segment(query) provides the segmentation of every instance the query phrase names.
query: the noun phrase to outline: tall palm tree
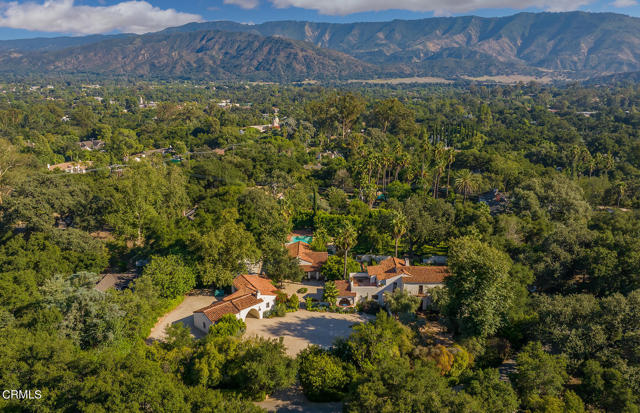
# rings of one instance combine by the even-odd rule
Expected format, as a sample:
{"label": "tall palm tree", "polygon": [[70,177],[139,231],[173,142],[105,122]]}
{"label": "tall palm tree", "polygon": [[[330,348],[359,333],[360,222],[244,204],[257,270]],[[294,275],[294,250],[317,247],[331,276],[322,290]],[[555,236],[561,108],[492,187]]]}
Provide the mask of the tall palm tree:
{"label": "tall palm tree", "polygon": [[626,192],[627,186],[626,182],[619,182],[616,186],[618,193],[617,206],[620,207],[620,203]]}
{"label": "tall palm tree", "polygon": [[448,198],[450,188],[450,184],[451,166],[454,163],[455,159],[455,149],[451,148],[447,150],[447,159],[448,167],[447,178],[447,182],[446,197]]}
{"label": "tall palm tree", "polygon": [[463,194],[463,203],[466,203],[467,196],[477,190],[479,182],[478,181],[477,175],[473,174],[470,170],[466,169],[459,171],[455,180],[455,186],[457,190]]}
{"label": "tall palm tree", "polygon": [[393,211],[392,214],[391,225],[392,233],[395,243],[395,257],[398,258],[398,248],[399,240],[404,236],[407,231],[408,225],[407,219],[403,213],[399,211]]}
{"label": "tall palm tree", "polygon": [[433,156],[435,167],[434,187],[433,190],[434,194],[434,198],[438,199],[438,195],[440,179],[446,167],[446,163],[445,150],[443,144],[439,143],[434,147],[434,158]]}
{"label": "tall palm tree", "polygon": [[357,232],[351,223],[347,222],[340,231],[338,235],[334,240],[335,244],[338,248],[338,250],[344,252],[344,277],[348,282],[347,264],[348,254],[350,249],[355,245],[357,238]]}

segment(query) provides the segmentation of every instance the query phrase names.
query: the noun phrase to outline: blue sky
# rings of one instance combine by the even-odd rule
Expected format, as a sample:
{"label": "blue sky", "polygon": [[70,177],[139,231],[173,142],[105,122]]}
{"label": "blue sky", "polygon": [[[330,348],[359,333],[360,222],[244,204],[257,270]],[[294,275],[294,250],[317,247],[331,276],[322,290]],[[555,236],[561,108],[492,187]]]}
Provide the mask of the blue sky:
{"label": "blue sky", "polygon": [[[28,38],[41,36],[78,35],[125,32],[144,33],[195,21],[230,20],[245,23],[258,23],[275,20],[302,20],[336,22],[371,21],[383,21],[395,19],[416,19],[437,16],[459,15],[502,16],[524,11],[559,11],[578,10],[600,12],[616,12],[640,17],[640,7],[637,0],[608,0],[602,1],[580,0],[347,0],[145,0],[15,0],[0,2],[0,39]],[[398,9],[388,9],[391,4]]]}

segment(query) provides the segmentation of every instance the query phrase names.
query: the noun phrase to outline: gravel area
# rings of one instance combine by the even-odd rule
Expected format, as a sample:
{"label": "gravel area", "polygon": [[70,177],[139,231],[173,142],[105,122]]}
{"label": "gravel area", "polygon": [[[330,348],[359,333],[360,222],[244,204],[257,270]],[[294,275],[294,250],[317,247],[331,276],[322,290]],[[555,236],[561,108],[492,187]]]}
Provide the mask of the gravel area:
{"label": "gravel area", "polygon": [[162,340],[165,336],[165,328],[170,325],[177,323],[182,323],[191,330],[192,335],[197,338],[203,337],[204,333],[193,326],[193,312],[201,308],[208,306],[218,299],[210,295],[190,295],[185,297],[184,301],[173,310],[161,317],[153,328],[148,338],[150,340]]}
{"label": "gravel area", "polygon": [[277,317],[264,319],[246,318],[247,330],[244,337],[256,336],[271,338],[283,337],[288,354],[294,356],[303,349],[312,344],[328,347],[332,345],[336,338],[345,337],[351,334],[353,325],[369,321],[375,317],[358,314],[343,314],[324,312],[310,312],[303,309],[292,313],[288,313],[283,317]]}

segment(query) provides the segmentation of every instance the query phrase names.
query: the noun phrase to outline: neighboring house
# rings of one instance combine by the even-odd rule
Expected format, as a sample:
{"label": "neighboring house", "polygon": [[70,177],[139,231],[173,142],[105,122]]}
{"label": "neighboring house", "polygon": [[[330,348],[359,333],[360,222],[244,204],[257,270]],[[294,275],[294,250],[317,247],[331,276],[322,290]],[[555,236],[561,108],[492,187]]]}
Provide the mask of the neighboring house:
{"label": "neighboring house", "polygon": [[328,260],[328,252],[321,252],[313,251],[308,244],[302,241],[298,241],[286,245],[290,256],[298,259],[300,268],[304,271],[307,278],[319,280],[322,277],[321,268]]}
{"label": "neighboring house", "polygon": [[272,285],[270,280],[256,275],[240,275],[235,278],[233,282],[233,293],[216,302],[193,313],[193,319],[195,327],[204,332],[208,332],[211,325],[213,325],[223,316],[227,314],[234,314],[239,319],[244,320],[248,317],[261,318],[275,305],[275,301],[278,290]]}
{"label": "neighboring house", "polygon": [[83,141],[79,142],[79,145],[82,150],[88,150],[88,151],[104,149],[105,143],[103,140],[98,140],[96,139],[94,140]]}
{"label": "neighboring house", "polygon": [[51,165],[47,165],[49,171],[59,170],[63,171],[67,173],[74,173],[72,174],[84,173],[92,166],[92,162],[86,161],[88,162],[68,162],[59,164]]}
{"label": "neighboring house", "polygon": [[[370,299],[376,301],[380,304],[384,305],[384,294],[393,292],[398,288],[411,294],[422,298],[421,308],[425,309],[430,299],[429,289],[444,286],[444,279],[450,274],[447,266],[412,266],[398,258],[391,257],[384,260],[378,265],[367,266],[366,272],[351,273],[347,292],[355,294],[354,302]],[[340,299],[348,297],[345,295]]]}

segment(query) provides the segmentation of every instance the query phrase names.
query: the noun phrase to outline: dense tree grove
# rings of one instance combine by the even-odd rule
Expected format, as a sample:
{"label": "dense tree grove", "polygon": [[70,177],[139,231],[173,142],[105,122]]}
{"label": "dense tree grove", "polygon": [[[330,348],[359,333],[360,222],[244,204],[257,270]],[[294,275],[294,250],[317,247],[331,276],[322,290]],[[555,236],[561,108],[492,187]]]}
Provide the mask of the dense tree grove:
{"label": "dense tree grove", "polygon": [[[516,412],[638,412],[640,405],[640,87],[635,84],[588,86],[579,84],[453,85],[274,85],[110,82],[97,86],[59,80],[33,87],[26,84],[0,84],[0,367],[0,381],[9,389],[41,389],[42,400],[0,400],[0,409],[10,411],[229,411],[260,411],[252,402],[298,382],[310,401],[342,401],[347,412]],[[228,318],[214,327],[204,339],[194,341],[184,329],[172,327],[165,342],[144,343],[159,316],[178,305],[193,287],[228,291],[234,277],[257,265],[276,283],[303,278],[302,271],[283,246],[292,229],[313,230],[312,250],[332,252],[323,269],[330,280],[341,280],[362,267],[354,259],[357,254],[398,256],[420,266],[431,255],[448,255],[451,274],[444,289],[433,291],[430,311],[421,318],[411,317],[420,303],[398,292],[388,296],[389,309],[330,348],[309,347],[296,358],[287,356],[283,342],[243,337],[245,326]],[[102,273],[134,273],[130,285],[102,292],[94,288]],[[425,319],[437,320],[452,333],[453,343],[430,342],[421,328]],[[47,167],[69,161],[84,174]],[[516,364],[508,379],[496,368]],[[326,293],[334,300],[338,293],[335,283]],[[251,128],[273,123],[278,115],[278,128]]]}

